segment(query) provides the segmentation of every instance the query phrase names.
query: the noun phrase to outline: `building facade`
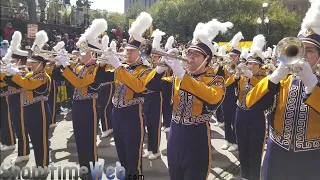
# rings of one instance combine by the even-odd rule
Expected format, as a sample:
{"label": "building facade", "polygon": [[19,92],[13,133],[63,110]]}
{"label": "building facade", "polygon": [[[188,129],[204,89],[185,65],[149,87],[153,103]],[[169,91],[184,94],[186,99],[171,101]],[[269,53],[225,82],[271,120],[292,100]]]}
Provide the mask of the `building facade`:
{"label": "building facade", "polygon": [[127,11],[131,5],[133,5],[135,3],[139,3],[144,6],[147,7],[151,7],[153,3],[154,5],[154,3],[158,1],[156,0],[125,0],[124,3],[125,8],[124,9],[126,13]]}
{"label": "building facade", "polygon": [[310,6],[309,0],[280,0],[287,8],[290,11],[294,11],[298,13],[305,13],[308,9]]}

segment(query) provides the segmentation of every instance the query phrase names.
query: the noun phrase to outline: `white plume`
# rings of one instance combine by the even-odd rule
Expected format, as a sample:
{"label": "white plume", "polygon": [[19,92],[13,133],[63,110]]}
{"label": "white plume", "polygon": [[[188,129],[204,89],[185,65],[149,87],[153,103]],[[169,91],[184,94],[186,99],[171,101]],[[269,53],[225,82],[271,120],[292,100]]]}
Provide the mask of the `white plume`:
{"label": "white plume", "polygon": [[151,37],[154,37],[152,44],[152,48],[159,50],[161,49],[160,45],[162,38],[163,34],[164,35],[166,34],[158,29],[157,29],[154,31],[153,32]]}
{"label": "white plume", "polygon": [[10,45],[10,49],[13,50],[13,51],[18,49],[21,42],[22,38],[21,32],[17,31],[16,30],[12,36],[12,39]]}
{"label": "white plume", "polygon": [[205,24],[199,22],[193,34],[193,42],[196,42],[198,38],[202,43],[203,43],[207,45],[211,50],[214,56],[215,50],[213,44],[211,43],[214,38],[220,33],[224,33],[229,29],[233,27],[233,24],[230,22],[221,23],[216,19],[214,19]]}
{"label": "white plume", "polygon": [[113,52],[117,52],[117,45],[114,39],[112,42],[111,40],[110,47]]}
{"label": "white plume", "polygon": [[273,46],[272,58],[273,57],[277,56],[276,55],[276,47],[278,46],[274,45]]}
{"label": "white plume", "polygon": [[309,8],[301,25],[301,30],[305,30],[309,28],[310,28],[316,32],[314,33],[320,34],[320,1],[318,0],[312,0],[314,1],[310,1],[311,5],[311,7]]}
{"label": "white plume", "polygon": [[42,48],[45,44],[49,40],[47,34],[44,30],[40,30],[42,31],[38,31],[36,34],[36,37],[32,47],[31,49],[33,52],[36,45],[41,49],[42,49]]}
{"label": "white plume", "polygon": [[174,38],[173,36],[170,36],[167,40],[165,47],[166,50],[169,50],[173,48]]}
{"label": "white plume", "polygon": [[79,47],[82,42],[91,41],[95,41],[96,38],[103,32],[107,30],[108,26],[107,21],[104,19],[95,19],[89,27],[85,31],[81,36],[76,44],[77,47]]}
{"label": "white plume", "polygon": [[271,58],[272,56],[273,51],[271,47],[268,47],[267,52],[267,58]]}
{"label": "white plume", "polygon": [[248,49],[246,46],[246,45],[242,47],[241,51],[245,50],[243,49]]}
{"label": "white plume", "polygon": [[144,40],[142,36],[145,31],[151,26],[152,22],[152,18],[150,14],[146,12],[141,12],[140,14],[132,24],[130,29],[129,30],[129,35],[134,37],[135,39],[140,41],[141,43]]}
{"label": "white plume", "polygon": [[241,53],[240,58],[242,58],[247,59],[249,55],[249,49],[245,47],[244,49],[243,47]]}
{"label": "white plume", "polygon": [[5,65],[6,64],[10,64],[11,59],[12,61],[12,56],[13,54],[11,49],[9,48],[6,54],[2,59]]}
{"label": "white plume", "polygon": [[259,57],[263,59],[263,56],[262,51],[265,44],[265,37],[261,34],[258,35],[253,38],[253,41],[251,47],[250,52],[252,55],[256,53]]}
{"label": "white plume", "polygon": [[104,35],[102,39],[102,44],[103,50],[107,50],[109,46],[109,36],[108,35]]}
{"label": "white plume", "polygon": [[230,47],[238,47],[238,43],[243,39],[244,39],[243,34],[242,36],[242,32],[238,32],[233,38],[230,42],[230,44],[229,42]]}
{"label": "white plume", "polygon": [[213,46],[214,48],[214,54],[217,54],[219,47],[218,43],[214,42]]}
{"label": "white plume", "polygon": [[226,49],[227,49],[226,45],[222,45],[224,46],[220,46],[218,49],[218,51],[217,55],[220,56],[225,56],[226,54]]}
{"label": "white plume", "polygon": [[65,45],[66,44],[62,41],[59,42],[53,47],[54,51],[59,52]]}

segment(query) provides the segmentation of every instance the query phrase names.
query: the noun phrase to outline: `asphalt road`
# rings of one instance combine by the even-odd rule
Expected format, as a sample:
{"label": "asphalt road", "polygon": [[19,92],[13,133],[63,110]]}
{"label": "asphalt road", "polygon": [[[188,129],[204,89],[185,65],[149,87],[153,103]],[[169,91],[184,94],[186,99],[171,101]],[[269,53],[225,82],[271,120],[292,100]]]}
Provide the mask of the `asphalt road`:
{"label": "asphalt road", "polygon": [[[57,118],[59,123],[58,123],[57,127],[50,129],[49,135],[50,141],[50,162],[57,166],[77,166],[77,153],[76,146],[72,129],[71,114],[68,110],[60,114]],[[211,125],[211,141],[213,148],[213,161],[210,175],[209,176],[208,180],[231,179],[239,179],[239,162],[237,157],[238,153],[237,152],[233,153],[223,150],[220,148],[224,142],[224,129]],[[161,158],[151,161],[145,158],[143,161],[143,174],[146,180],[171,180],[168,173],[167,154],[167,140],[168,134],[161,132],[161,143],[160,147],[161,153]],[[112,136],[100,139],[101,132],[99,132],[97,140],[99,161],[104,161],[106,166],[115,166],[118,160],[114,140]],[[17,156],[17,147],[16,150],[7,152],[1,152],[1,165],[7,169],[10,169],[12,165],[11,159]],[[35,165],[34,154],[30,143],[31,151],[29,162],[16,164],[16,166],[22,167],[27,166],[31,167]],[[104,174],[102,179],[107,179]],[[56,177],[53,179],[57,180],[60,179]],[[147,142],[147,136],[145,139],[145,143]],[[146,143],[143,147],[146,148]]]}

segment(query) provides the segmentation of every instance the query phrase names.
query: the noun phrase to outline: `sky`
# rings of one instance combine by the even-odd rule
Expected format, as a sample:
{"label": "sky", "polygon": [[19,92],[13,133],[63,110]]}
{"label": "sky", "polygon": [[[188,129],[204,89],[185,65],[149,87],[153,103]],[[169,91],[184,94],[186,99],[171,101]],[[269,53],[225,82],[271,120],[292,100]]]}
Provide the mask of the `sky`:
{"label": "sky", "polygon": [[[91,9],[101,9],[106,10],[110,12],[115,12],[124,13],[124,0],[88,0],[94,2],[91,5]],[[77,0],[72,0],[70,1],[71,5],[75,5]]]}

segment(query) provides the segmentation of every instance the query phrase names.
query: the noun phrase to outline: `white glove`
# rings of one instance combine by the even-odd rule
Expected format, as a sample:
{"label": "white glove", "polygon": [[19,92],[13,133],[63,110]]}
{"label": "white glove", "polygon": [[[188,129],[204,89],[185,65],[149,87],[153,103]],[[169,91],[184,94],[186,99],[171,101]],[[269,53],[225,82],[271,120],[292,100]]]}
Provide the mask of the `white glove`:
{"label": "white glove", "polygon": [[58,56],[57,58],[59,62],[64,68],[69,65],[70,65],[69,61],[70,59],[66,56]]}
{"label": "white glove", "polygon": [[115,69],[117,69],[122,65],[119,60],[116,56],[110,53],[111,54],[106,55],[106,58],[108,61],[107,60],[108,64],[112,65]]}
{"label": "white glove", "polygon": [[161,74],[167,70],[169,68],[165,66],[157,66],[156,68],[156,72],[159,74]]}
{"label": "white glove", "polygon": [[303,83],[304,84],[306,93],[309,94],[311,93],[317,84],[318,82],[318,80],[316,76],[313,72],[311,67],[309,63],[305,61],[299,61],[297,66],[299,67],[297,68],[301,68],[301,72],[300,70],[297,74],[297,76],[299,76]]}
{"label": "white glove", "polygon": [[252,78],[253,74],[250,70],[244,70],[243,73],[244,76],[249,78],[250,80]]}
{"label": "white glove", "polygon": [[173,60],[173,62],[172,69],[175,75],[181,80],[182,80],[184,75],[185,75],[186,71],[184,69],[180,60]]}
{"label": "white glove", "polygon": [[169,50],[166,52],[169,54],[178,54],[179,53],[178,49],[174,48]]}
{"label": "white glove", "polygon": [[19,69],[15,67],[8,67],[6,70],[6,74],[10,76],[14,75],[19,73]]}
{"label": "white glove", "polygon": [[276,70],[269,76],[269,79],[272,83],[277,84],[286,76],[289,74],[289,68],[285,65],[286,64],[280,63]]}

